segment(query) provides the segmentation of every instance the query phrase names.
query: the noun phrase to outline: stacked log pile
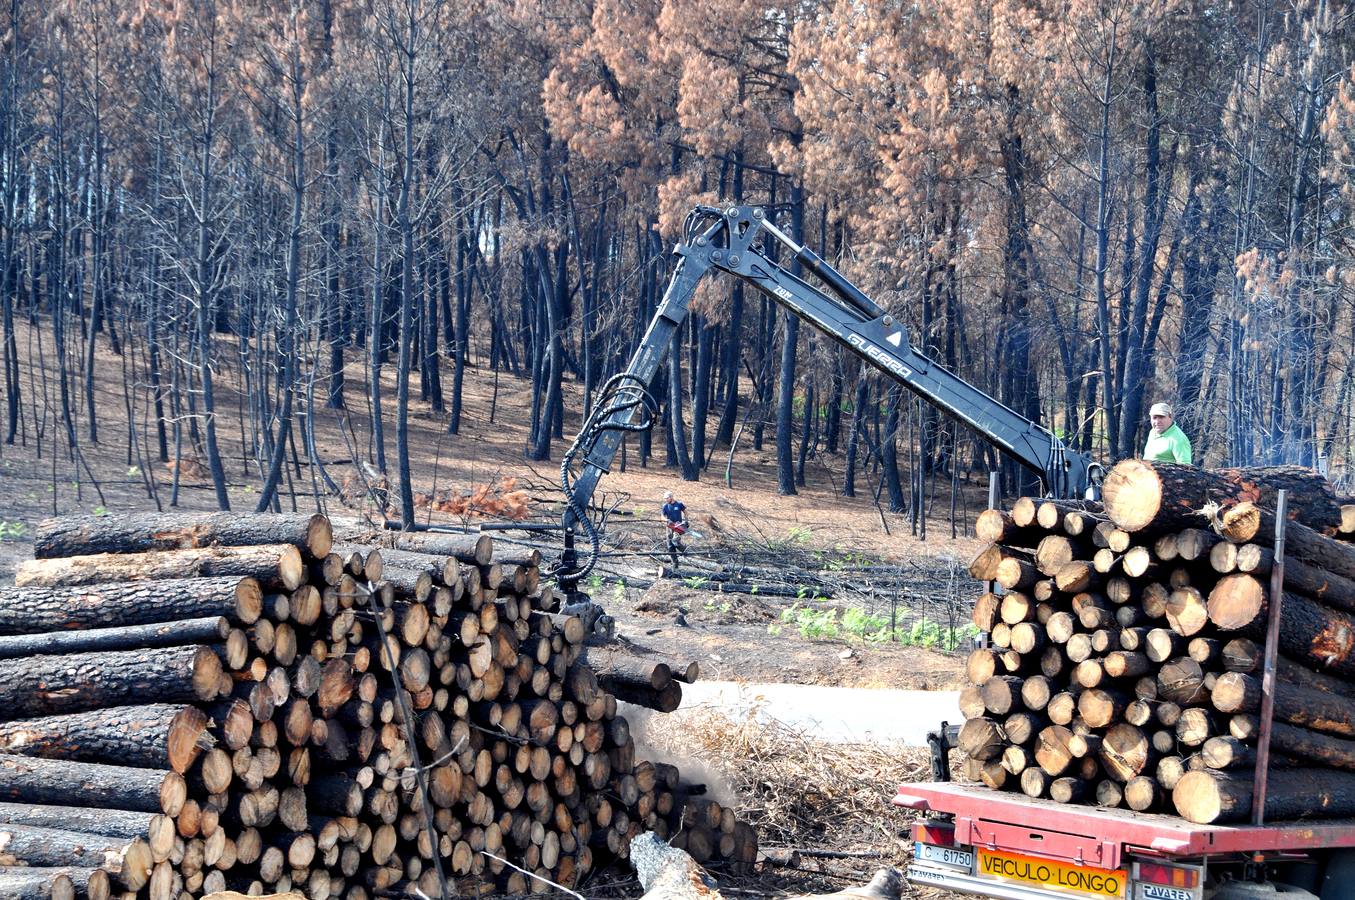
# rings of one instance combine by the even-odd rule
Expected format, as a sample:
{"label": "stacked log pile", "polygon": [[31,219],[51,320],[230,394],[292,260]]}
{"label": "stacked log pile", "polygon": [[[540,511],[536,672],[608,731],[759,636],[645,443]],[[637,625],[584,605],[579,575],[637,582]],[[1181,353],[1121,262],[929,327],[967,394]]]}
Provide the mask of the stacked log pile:
{"label": "stacked log pile", "polygon": [[1065,802],[1173,813],[1199,823],[1243,821],[1251,812],[1275,527],[1274,492],[1286,488],[1289,508],[1269,781],[1265,814],[1270,818],[1355,815],[1355,543],[1355,506],[1341,504],[1323,479],[1308,470],[1286,467],[1218,471],[1133,460],[1116,465],[1103,484],[1104,504],[1028,499],[980,515],[977,533],[989,543],[971,563],[971,575],[996,586],[975,603],[974,622],[991,640],[967,659],[969,684],[960,697],[966,721],[959,738],[970,776],[994,788]]}
{"label": "stacked log pile", "polygon": [[674,840],[703,862],[749,865],[756,857],[755,833],[667,765],[640,760],[618,698],[660,709],[673,708],[696,667],[632,658],[607,647],[586,647],[582,621],[559,613],[534,549],[497,553],[487,535],[409,535],[401,548],[336,545],[324,516],[157,515],[55,519],[38,527],[34,559],[20,564],[14,588],[0,589],[0,817],[0,896],[16,898],[115,897],[184,900],[222,889],[257,894],[298,890],[313,900],[445,894],[518,893],[573,885],[599,865],[627,855],[631,839],[648,830]]}

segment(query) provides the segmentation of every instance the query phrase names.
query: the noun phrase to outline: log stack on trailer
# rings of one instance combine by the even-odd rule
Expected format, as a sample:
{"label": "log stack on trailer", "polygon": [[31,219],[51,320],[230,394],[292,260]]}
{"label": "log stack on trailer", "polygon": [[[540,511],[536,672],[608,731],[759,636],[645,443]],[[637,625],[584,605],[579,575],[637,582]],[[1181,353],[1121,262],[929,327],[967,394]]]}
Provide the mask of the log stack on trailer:
{"label": "log stack on trailer", "polygon": [[967,658],[968,681],[959,701],[966,719],[959,736],[969,776],[989,786],[1054,800],[1177,814],[1199,824],[1249,820],[1262,718],[1262,683],[1274,556],[1276,491],[1286,490],[1288,509],[1264,814],[1268,818],[1355,816],[1355,542],[1355,506],[1342,503],[1317,473],[1296,467],[1213,470],[1130,459],[1117,465],[1105,479],[1102,503],[1030,499],[980,514],[977,532],[988,544],[971,562],[971,575],[994,586],[977,600],[972,621],[990,640]]}
{"label": "log stack on trailer", "polygon": [[156,514],[53,519],[37,528],[34,559],[20,564],[14,586],[0,591],[0,896],[16,898],[141,898],[183,900],[219,890],[258,894],[297,890],[313,900],[445,894],[519,893],[575,884],[601,864],[627,856],[631,839],[648,830],[672,840],[702,862],[748,867],[757,856],[756,834],[669,765],[640,760],[618,698],[663,710],[674,707],[697,668],[587,645],[581,621],[559,613],[534,549],[513,546],[497,553],[489,536],[425,534],[386,538],[384,547],[336,543],[326,517]]}

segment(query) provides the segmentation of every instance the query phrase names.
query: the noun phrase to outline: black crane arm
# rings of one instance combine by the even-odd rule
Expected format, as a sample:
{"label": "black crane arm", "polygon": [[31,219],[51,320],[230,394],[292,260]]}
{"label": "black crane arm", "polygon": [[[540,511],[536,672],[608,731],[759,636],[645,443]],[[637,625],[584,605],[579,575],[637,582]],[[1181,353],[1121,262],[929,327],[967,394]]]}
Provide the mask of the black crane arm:
{"label": "black crane arm", "polygon": [[[674,250],[679,259],[660,304],[626,371],[610,380],[565,458],[561,477],[569,503],[564,518],[566,548],[559,573],[563,580],[582,578],[592,566],[576,567],[572,538],[576,527],[583,527],[596,549],[597,538],[585,512],[599,480],[610,468],[624,433],[646,427],[654,410],[645,390],[650,385],[703,277],[713,269],[747,281],[939,409],[967,424],[999,449],[1039,476],[1050,495],[1069,498],[1086,496],[1100,484],[1101,466],[1088,455],[1069,449],[1059,437],[914,350],[899,322],[814,252],[799,245],[777,229],[760,207],[736,206],[722,210],[701,206],[689,214],[682,241]],[[823,291],[774,262],[755,244],[763,239],[777,241],[832,292]],[[575,479],[571,467],[582,454],[582,469]],[[640,424],[634,417],[643,408]]]}

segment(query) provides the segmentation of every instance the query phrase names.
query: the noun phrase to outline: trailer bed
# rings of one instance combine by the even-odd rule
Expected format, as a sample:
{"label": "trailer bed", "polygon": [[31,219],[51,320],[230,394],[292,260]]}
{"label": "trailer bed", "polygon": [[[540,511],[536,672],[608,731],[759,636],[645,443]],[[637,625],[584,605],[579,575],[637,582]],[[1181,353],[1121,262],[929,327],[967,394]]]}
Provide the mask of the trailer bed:
{"label": "trailer bed", "polygon": [[1129,853],[1177,858],[1355,847],[1355,819],[1290,820],[1260,825],[1197,825],[1175,816],[1066,804],[988,789],[982,786],[939,782],[902,785],[893,804],[926,813],[953,815],[956,844],[1044,856],[1109,869],[1119,869]]}

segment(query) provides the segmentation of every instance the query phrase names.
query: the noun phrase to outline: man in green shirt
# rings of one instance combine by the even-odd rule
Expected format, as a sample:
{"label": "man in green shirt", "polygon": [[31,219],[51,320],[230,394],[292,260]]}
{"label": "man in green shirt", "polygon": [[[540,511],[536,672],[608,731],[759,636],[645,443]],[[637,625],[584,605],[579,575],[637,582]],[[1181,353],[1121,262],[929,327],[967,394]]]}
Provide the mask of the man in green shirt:
{"label": "man in green shirt", "polygon": [[1192,464],[1192,448],[1189,440],[1183,431],[1175,425],[1171,407],[1165,403],[1154,403],[1150,410],[1152,426],[1142,456],[1144,460],[1171,462],[1186,464]]}

